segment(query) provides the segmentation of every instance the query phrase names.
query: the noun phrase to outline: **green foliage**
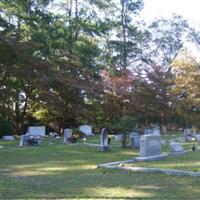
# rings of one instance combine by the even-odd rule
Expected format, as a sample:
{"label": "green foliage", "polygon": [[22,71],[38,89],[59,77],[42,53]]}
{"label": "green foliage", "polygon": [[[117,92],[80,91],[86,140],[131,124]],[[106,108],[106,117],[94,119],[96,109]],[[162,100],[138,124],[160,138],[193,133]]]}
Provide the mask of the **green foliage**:
{"label": "green foliage", "polygon": [[[98,127],[108,126],[115,120],[117,129],[126,132],[135,127],[128,128],[136,123],[128,119],[121,119],[120,115],[141,116],[145,121],[147,117],[150,121],[158,117],[170,117],[174,111],[184,110],[177,103],[172,111],[169,105],[171,95],[170,90],[172,79],[172,75],[170,70],[172,61],[176,56],[182,46],[182,36],[187,26],[185,21],[176,16],[169,20],[163,19],[157,20],[146,28],[142,23],[135,21],[135,17],[143,7],[143,0],[125,0],[121,1],[109,0],[87,0],[83,1],[73,0],[68,1],[34,0],[25,1],[15,0],[1,0],[0,33],[0,112],[12,122],[16,133],[20,133],[23,126],[32,120],[51,125],[58,129],[58,127],[75,126],[84,122],[90,122]],[[101,71],[104,67],[118,76],[111,76],[107,83],[113,86],[107,90],[101,82]],[[48,8],[57,4],[63,7],[62,13],[55,14]],[[188,118],[198,123],[199,112],[195,111]],[[192,100],[187,102],[187,108],[198,107],[198,103],[194,104]],[[200,90],[198,84],[194,91]]]}
{"label": "green foliage", "polygon": [[0,138],[5,135],[11,135],[13,130],[12,129],[12,125],[9,121],[2,118],[0,118]]}
{"label": "green foliage", "polygon": [[113,128],[121,132],[122,133],[127,133],[131,131],[135,128],[137,121],[134,117],[126,116],[122,116],[124,117],[121,117],[116,121],[113,123]]}

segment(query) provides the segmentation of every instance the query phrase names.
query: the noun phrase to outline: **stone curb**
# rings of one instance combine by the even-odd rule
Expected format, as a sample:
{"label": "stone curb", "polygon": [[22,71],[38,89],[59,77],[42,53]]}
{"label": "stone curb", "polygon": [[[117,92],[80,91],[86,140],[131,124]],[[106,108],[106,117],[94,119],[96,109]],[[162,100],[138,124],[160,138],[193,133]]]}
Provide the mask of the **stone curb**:
{"label": "stone curb", "polygon": [[164,169],[158,168],[154,168],[136,167],[124,167],[123,164],[127,163],[131,163],[138,162],[138,161],[134,159],[132,160],[120,161],[108,163],[96,165],[99,167],[111,169],[118,169],[123,170],[136,172],[153,173],[159,173],[171,175],[180,176],[187,176],[198,177],[200,176],[200,172],[187,171],[183,170]]}

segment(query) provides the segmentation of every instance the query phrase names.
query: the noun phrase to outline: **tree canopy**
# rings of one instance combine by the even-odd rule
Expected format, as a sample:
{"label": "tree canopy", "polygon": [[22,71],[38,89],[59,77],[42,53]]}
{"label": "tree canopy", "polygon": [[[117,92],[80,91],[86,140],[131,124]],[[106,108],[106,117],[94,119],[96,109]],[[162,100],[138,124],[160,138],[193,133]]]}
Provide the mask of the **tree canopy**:
{"label": "tree canopy", "polygon": [[145,125],[152,122],[164,123],[171,122],[177,117],[181,117],[185,120],[196,124],[199,116],[199,97],[200,85],[198,80],[199,76],[199,63],[188,58],[182,58],[184,44],[189,37],[193,38],[192,42],[199,44],[199,32],[189,27],[186,21],[179,16],[173,16],[169,19],[158,19],[147,26],[138,16],[144,5],[142,0],[65,0],[56,1],[52,0],[28,0],[24,1],[14,0],[1,0],[0,6],[0,118],[12,124],[13,132],[19,134],[25,133],[26,126],[36,124],[44,124],[58,130],[67,127],[75,127],[83,123],[90,123],[97,127],[108,126],[123,117],[133,117],[138,124]]}

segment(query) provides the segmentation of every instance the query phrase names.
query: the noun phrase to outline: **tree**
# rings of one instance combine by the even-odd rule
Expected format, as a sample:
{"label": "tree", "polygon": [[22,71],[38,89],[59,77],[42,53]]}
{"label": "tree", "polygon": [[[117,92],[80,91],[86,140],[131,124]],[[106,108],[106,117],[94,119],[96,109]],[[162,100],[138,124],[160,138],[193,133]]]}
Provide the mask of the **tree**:
{"label": "tree", "polygon": [[200,114],[200,83],[199,79],[200,75],[200,70],[199,63],[196,62],[195,59],[187,55],[184,57],[180,58],[173,63],[172,68],[175,77],[174,84],[171,91],[173,95],[173,98],[172,105],[178,116],[183,116],[183,117],[185,121],[185,126],[187,126],[191,124],[198,126],[198,124],[200,117],[199,112]]}
{"label": "tree", "polygon": [[138,77],[138,86],[135,93],[135,99],[137,110],[142,113],[144,121],[148,126],[148,121],[156,121],[162,126],[164,119],[169,119],[173,115],[173,111],[171,107],[171,99],[172,97],[170,92],[173,82],[173,75],[171,71],[171,65],[176,58],[180,51],[183,46],[184,40],[184,35],[187,28],[187,24],[185,20],[178,16],[175,16],[171,19],[161,19],[156,21],[151,24],[143,35],[144,41],[141,47],[141,61],[135,71]]}

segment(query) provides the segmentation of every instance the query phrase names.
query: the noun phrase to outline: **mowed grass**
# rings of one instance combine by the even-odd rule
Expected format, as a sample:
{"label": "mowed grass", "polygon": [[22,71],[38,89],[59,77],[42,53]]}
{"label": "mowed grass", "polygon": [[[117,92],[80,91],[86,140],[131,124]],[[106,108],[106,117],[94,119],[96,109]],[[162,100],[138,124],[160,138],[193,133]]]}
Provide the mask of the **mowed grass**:
{"label": "mowed grass", "polygon": [[171,156],[167,157],[166,159],[157,161],[150,162],[146,162],[130,163],[125,165],[125,166],[134,167],[138,167],[157,168],[168,169],[183,170],[196,172],[200,172],[200,151],[197,151],[193,152],[189,152],[183,155]]}
{"label": "mowed grass", "polygon": [[[110,162],[127,160],[139,155],[139,151],[128,148],[123,149],[119,146],[112,146],[110,152],[98,152],[96,147],[92,147],[81,144],[71,145],[63,144],[62,139],[57,140],[53,145],[48,138],[43,140],[41,146],[22,147],[18,147],[19,140],[10,142],[0,141],[0,145],[5,147],[0,149],[0,199],[62,199],[151,199],[190,199],[194,200],[199,199],[200,187],[200,178],[196,177],[179,177],[171,175],[157,174],[149,174],[99,168],[97,168],[97,164]],[[198,162],[198,151],[195,155],[195,162]]]}

